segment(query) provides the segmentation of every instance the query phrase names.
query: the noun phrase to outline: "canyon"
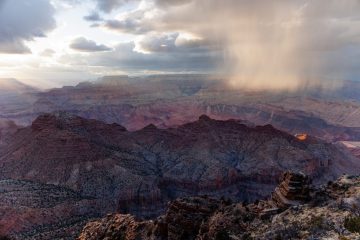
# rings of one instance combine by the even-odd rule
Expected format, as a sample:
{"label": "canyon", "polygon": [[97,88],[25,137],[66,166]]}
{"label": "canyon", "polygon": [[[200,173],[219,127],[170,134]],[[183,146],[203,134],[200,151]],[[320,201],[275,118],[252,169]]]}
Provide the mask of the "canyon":
{"label": "canyon", "polygon": [[112,212],[129,213],[141,218],[154,218],[163,212],[168,202],[177,198],[204,195],[215,198],[225,197],[237,201],[250,202],[268,197],[278,182],[279,176],[286,170],[302,171],[313,179],[315,184],[321,184],[334,179],[344,173],[354,174],[359,172],[360,166],[358,159],[351,155],[343,145],[335,145],[310,135],[305,140],[301,140],[290,134],[276,129],[272,125],[258,126],[249,126],[248,121],[234,120],[216,120],[202,114],[196,121],[171,128],[161,129],[152,124],[136,131],[130,131],[117,123],[109,124],[96,120],[83,118],[64,112],[40,115],[29,127],[18,127],[16,131],[5,134],[0,150],[0,177],[1,189],[0,198],[4,199],[1,209],[5,215],[0,226],[0,234],[7,235],[21,239],[37,239],[38,235],[45,239],[54,239],[59,238],[72,239],[86,222],[92,218],[100,217]]}
{"label": "canyon", "polygon": [[[359,150],[360,127],[359,123],[360,103],[356,91],[360,89],[359,84],[348,82],[329,93],[320,89],[275,93],[230,88],[217,78],[204,75],[157,75],[144,77],[110,76],[91,82],[84,82],[72,87],[44,90],[35,89],[13,79],[0,79],[1,96],[0,109],[0,212],[0,236],[8,236],[14,239],[72,239],[90,234],[98,234],[91,224],[82,229],[89,221],[113,235],[113,228],[121,230],[115,234],[134,236],[145,236],[145,228],[150,237],[172,235],[171,239],[177,239],[181,234],[167,220],[190,215],[187,221],[209,221],[202,231],[199,223],[195,226],[187,226],[193,239],[214,239],[216,235],[230,233],[228,228],[219,230],[216,224],[225,224],[235,208],[245,218],[255,215],[244,206],[265,210],[256,219],[267,218],[293,207],[288,204],[308,197],[307,192],[314,194],[310,188],[298,188],[297,181],[290,176],[281,178],[284,183],[276,187],[283,172],[289,170],[306,175],[316,189],[344,174],[356,174],[360,173]],[[255,233],[245,227],[246,234],[264,237],[266,233]],[[275,226],[262,222],[268,230]],[[311,210],[305,207],[302,217]],[[302,192],[303,196],[298,198],[297,191]],[[186,212],[178,213],[182,209]]]}
{"label": "canyon", "polygon": [[150,124],[163,128],[174,127],[196,120],[200,115],[205,114],[215,119],[221,120],[232,119],[240,119],[248,121],[256,125],[263,125],[270,124],[279,129],[293,134],[306,133],[332,142],[341,141],[356,141],[360,139],[360,126],[358,120],[360,116],[360,100],[356,94],[360,89],[359,83],[348,81],[337,87],[329,89],[316,88],[302,89],[291,92],[268,92],[234,88],[226,84],[221,77],[213,77],[206,75],[155,75],[144,77],[112,76],[103,77],[96,81],[81,83],[73,87],[66,87],[41,91],[29,91],[21,94],[21,98],[28,100],[8,105],[0,110],[0,118],[14,121],[17,125],[28,126],[39,114],[56,111],[66,111],[85,118],[95,119],[109,123],[117,123],[131,130],[139,130]]}

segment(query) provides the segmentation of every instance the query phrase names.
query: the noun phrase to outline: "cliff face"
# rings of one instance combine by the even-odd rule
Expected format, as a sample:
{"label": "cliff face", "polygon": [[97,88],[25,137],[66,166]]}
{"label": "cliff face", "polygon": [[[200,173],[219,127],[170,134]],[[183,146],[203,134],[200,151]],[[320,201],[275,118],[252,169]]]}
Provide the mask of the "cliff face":
{"label": "cliff face", "polygon": [[67,111],[86,118],[91,118],[110,123],[115,122],[131,130],[138,130],[150,124],[163,128],[177,126],[196,120],[200,115],[205,114],[219,120],[233,118],[246,120],[259,125],[271,124],[277,128],[294,134],[299,133],[307,133],[313,136],[332,141],[347,140],[356,140],[360,139],[359,110],[359,99],[356,94],[359,90],[359,84],[348,82],[346,87],[347,91],[339,89],[330,92],[319,89],[289,93],[281,93],[261,92],[230,88],[220,80],[209,76],[185,75],[174,75],[172,76],[157,76],[142,78],[129,78],[125,76],[117,76],[106,78],[94,83],[83,83],[73,87],[65,87],[32,94],[19,103],[9,104],[9,100],[0,102],[0,117],[15,120],[18,125],[29,125],[40,113],[58,111]]}
{"label": "cliff face", "polygon": [[[129,213],[143,217],[153,217],[160,214],[168,201],[181,197],[200,195],[206,194],[213,197],[225,196],[237,201],[251,201],[269,196],[282,172],[289,169],[303,172],[313,177],[315,182],[322,182],[333,179],[344,172],[359,172],[359,162],[345,152],[333,145],[309,136],[305,141],[301,141],[291,135],[269,126],[249,127],[236,120],[220,121],[212,119],[204,115],[194,122],[174,128],[159,129],[152,124],[139,131],[130,132],[118,124],[107,124],[94,120],[89,120],[64,113],[42,115],[37,118],[30,127],[20,129],[10,137],[6,145],[0,147],[0,179],[27,180],[38,183],[64,187],[87,199],[94,199],[109,212]],[[101,214],[105,211],[95,208],[94,214]],[[84,209],[89,205],[85,204]]]}
{"label": "cliff face", "polygon": [[9,180],[0,180],[0,236],[12,235],[12,239],[73,239],[76,234],[81,230],[84,224],[94,218],[102,216],[112,209],[107,208],[100,200],[82,196],[78,193],[70,189],[49,184],[42,184],[29,181],[15,180],[7,179]]}
{"label": "cliff face", "polygon": [[[227,200],[218,200],[206,197],[185,198],[176,200],[170,203],[167,212],[156,220],[146,221],[136,221],[132,216],[119,214],[109,215],[105,218],[87,224],[80,235],[78,240],[123,239],[132,240],[139,239],[166,240],[195,239],[199,240],[212,239],[218,240],[229,239],[350,239],[358,239],[360,235],[360,190],[360,177],[344,177],[322,188],[313,188],[306,202],[300,201],[282,209],[267,209],[268,206],[276,206],[272,199],[250,204],[237,203],[233,204]],[[294,198],[302,198],[303,193],[298,192],[290,196],[284,195],[284,199],[290,201]],[[288,185],[289,178],[298,177],[292,173],[287,173],[286,177],[281,184]],[[307,183],[300,184],[303,188],[307,188]],[[264,211],[268,214],[264,219]]]}
{"label": "cliff face", "polygon": [[[154,124],[158,127],[165,128],[181,125],[196,120],[198,116],[205,114],[215,119],[243,119],[259,125],[271,124],[277,128],[294,134],[299,133],[307,133],[320,138],[332,141],[345,140],[357,140],[360,136],[360,127],[357,122],[359,115],[357,111],[359,104],[342,101],[317,98],[305,98],[297,96],[284,96],[260,92],[252,92],[230,89],[220,84],[205,80],[199,83],[195,81],[173,82],[171,80],[155,82],[142,82],[137,85],[129,83],[110,87],[106,85],[100,84],[53,90],[49,92],[39,94],[39,100],[33,105],[34,112],[46,112],[60,110],[71,112],[86,118],[92,118],[107,122],[116,122],[131,130],[138,130],[150,124]],[[190,92],[184,91],[183,86],[188,86]],[[344,121],[344,116],[348,116]]]}
{"label": "cliff face", "polygon": [[3,119],[0,118],[0,145],[5,144],[9,136],[13,134],[18,130],[19,126],[18,126],[12,121],[7,120]]}

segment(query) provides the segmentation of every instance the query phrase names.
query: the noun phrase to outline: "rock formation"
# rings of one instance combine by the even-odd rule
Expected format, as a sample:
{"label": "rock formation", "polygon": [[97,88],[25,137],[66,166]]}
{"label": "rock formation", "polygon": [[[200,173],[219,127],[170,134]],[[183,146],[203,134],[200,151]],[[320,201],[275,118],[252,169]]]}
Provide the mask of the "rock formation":
{"label": "rock formation", "polygon": [[[129,240],[145,239],[149,237],[156,225],[152,221],[146,222],[140,222],[136,221],[134,217],[130,215],[119,215],[115,214],[113,215],[109,214],[106,218],[99,220],[101,221],[92,222],[86,225],[79,239],[84,240],[112,239]],[[167,238],[163,238],[164,240]]]}
{"label": "rock formation", "polygon": [[302,204],[306,202],[310,199],[310,180],[305,174],[301,173],[297,173],[285,172],[281,178],[279,186],[275,190],[272,196],[272,200],[274,201],[276,206],[280,208],[287,208],[291,206],[294,206]]}
{"label": "rock formation", "polygon": [[165,220],[168,229],[167,235],[168,239],[180,240],[183,239],[194,239],[198,233],[200,229],[202,223],[208,219],[220,206],[220,202],[214,199],[212,199],[197,197],[198,198],[184,199],[179,199],[172,202],[170,204],[164,220]]}
{"label": "rock formation", "polygon": [[[219,121],[202,115],[197,121],[174,128],[160,129],[151,125],[141,130],[132,132],[117,124],[108,124],[95,120],[89,120],[66,113],[61,112],[54,114],[45,114],[38,117],[30,127],[21,128],[9,137],[5,144],[0,145],[0,180],[19,180],[65,188],[74,192],[84,200],[78,205],[86,218],[110,212],[130,213],[138,217],[153,218],[162,213],[168,201],[190,196],[205,195],[215,198],[225,197],[237,201],[252,201],[268,197],[275,186],[281,173],[287,170],[302,171],[314,178],[315,183],[326,182],[335,178],[344,172],[354,173],[358,171],[360,163],[345,152],[333,145],[310,136],[304,141],[300,141],[292,135],[278,130],[269,125],[265,126],[250,127],[237,120]],[[17,223],[0,230],[8,233],[28,235],[31,229],[38,229],[37,234],[45,228],[45,221],[25,221],[21,220],[25,215],[19,217]],[[62,223],[69,216],[63,215],[53,221],[53,226]],[[60,205],[65,208],[73,209],[70,204]],[[37,214],[42,212],[35,207],[32,211]],[[102,206],[101,209],[92,206]]]}
{"label": "rock formation", "polygon": [[[138,130],[150,124],[163,128],[178,126],[196,120],[201,114],[206,114],[215,119],[242,119],[258,125],[271,124],[275,127],[293,134],[304,133],[331,141],[348,140],[356,140],[360,139],[359,110],[359,84],[355,82],[346,82],[342,88],[331,91],[331,96],[322,91],[310,89],[306,94],[302,91],[298,92],[284,93],[257,92],[230,88],[214,77],[202,75],[165,75],[136,78],[130,78],[126,76],[118,76],[106,77],[96,82],[86,82],[73,87],[66,87],[30,94],[18,94],[8,99],[8,94],[1,94],[1,78],[0,81],[0,118],[13,120],[20,125],[29,125],[40,114],[45,112],[62,111],[70,112],[86,118],[91,118],[110,123],[115,122],[131,130]],[[5,96],[4,101],[1,96]]]}
{"label": "rock formation", "polygon": [[[305,239],[360,239],[360,219],[359,215],[360,199],[360,177],[344,177],[316,191],[306,206],[301,202],[288,208],[285,207],[269,219],[263,220],[257,211],[261,204],[254,203],[247,205],[204,197],[180,199],[170,203],[167,212],[156,220],[144,221],[139,221],[128,215],[115,214],[87,224],[77,240],[99,240],[104,239],[111,240],[120,239],[133,240],[137,239],[150,240],[165,240],[188,239],[205,240],[212,239],[216,240],[231,239],[292,239],[296,240]],[[300,175],[286,172],[284,182],[307,179]],[[353,204],[343,206],[350,198]],[[270,199],[267,204],[272,204]]]}
{"label": "rock formation", "polygon": [[19,127],[12,121],[11,121],[4,119],[0,119],[0,145],[5,144],[5,143],[10,135],[14,134]]}
{"label": "rock formation", "polygon": [[28,181],[12,180],[0,180],[0,236],[10,236],[14,239],[24,240],[25,239],[73,239],[74,235],[81,230],[84,224],[93,218],[102,216],[112,209],[107,209],[105,205],[99,200],[82,196],[76,192],[69,189],[49,184],[41,184]]}

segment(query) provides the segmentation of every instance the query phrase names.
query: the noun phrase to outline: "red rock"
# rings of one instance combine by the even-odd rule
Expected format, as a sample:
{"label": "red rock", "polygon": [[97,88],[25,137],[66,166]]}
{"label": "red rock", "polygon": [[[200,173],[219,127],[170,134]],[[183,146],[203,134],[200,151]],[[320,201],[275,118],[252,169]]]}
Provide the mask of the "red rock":
{"label": "red rock", "polygon": [[[264,198],[271,193],[280,175],[284,170],[291,169],[309,174],[318,182],[323,182],[334,178],[344,172],[358,172],[359,166],[357,159],[348,156],[334,145],[310,137],[305,141],[299,141],[293,136],[269,126],[259,127],[249,127],[235,120],[223,121],[216,120],[203,116],[197,121],[174,128],[161,129],[151,126],[138,131],[130,132],[118,125],[108,124],[98,121],[85,119],[64,113],[42,115],[29,127],[20,129],[10,137],[8,142],[0,148],[0,178],[25,180],[65,187],[74,191],[83,198],[94,199],[96,203],[101,202],[103,208],[111,212],[131,213],[140,216],[150,217],[160,215],[168,201],[181,197],[205,194],[216,197],[226,196],[240,201],[245,200],[250,201]],[[11,226],[9,231],[24,227],[20,221],[19,226]],[[83,208],[87,209],[88,205],[84,203]],[[326,161],[331,164],[320,164]],[[99,214],[103,212],[94,209]]]}

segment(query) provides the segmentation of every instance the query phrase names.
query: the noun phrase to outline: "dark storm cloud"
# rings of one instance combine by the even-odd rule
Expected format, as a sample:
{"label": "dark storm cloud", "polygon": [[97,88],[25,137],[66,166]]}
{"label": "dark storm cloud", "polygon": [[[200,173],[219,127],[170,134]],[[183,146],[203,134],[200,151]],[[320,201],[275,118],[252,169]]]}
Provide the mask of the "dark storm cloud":
{"label": "dark storm cloud", "polygon": [[28,53],[30,52],[29,48],[25,45],[25,41],[31,41],[38,37],[45,37],[47,32],[55,28],[56,24],[53,16],[54,14],[54,7],[46,0],[39,0],[33,1],[19,0],[15,1],[11,0],[0,0],[0,52],[5,53]]}
{"label": "dark storm cloud", "polygon": [[112,69],[113,70],[118,70],[125,71],[129,73],[161,72],[215,72],[219,59],[219,54],[205,50],[201,51],[196,51],[173,49],[166,52],[154,52],[151,54],[145,54],[133,50],[137,46],[131,42],[127,43],[118,44],[112,52],[107,52],[99,53],[95,56],[86,59],[80,58],[77,54],[71,55],[63,56],[62,61],[75,66],[103,67]]}
{"label": "dark storm cloud", "polygon": [[[113,51],[94,54],[90,59],[82,59],[81,64],[75,55],[69,56],[75,64],[106,67],[129,72],[140,71],[210,71],[214,69],[220,69],[232,76],[235,83],[241,86],[272,88],[291,88],[300,86],[316,79],[328,79],[360,78],[359,70],[360,66],[358,59],[360,55],[360,0],[318,0],[314,1],[304,0],[292,1],[284,0],[142,0],[86,0],[93,3],[94,11],[84,18],[94,22],[94,27],[104,28],[121,33],[133,34],[134,43],[120,44]],[[82,44],[81,52],[100,47],[95,42]],[[110,16],[116,16],[113,20]]]}
{"label": "dark storm cloud", "polygon": [[79,37],[79,38],[73,40],[70,46],[72,49],[83,52],[98,52],[109,51],[113,50],[111,48],[106,46],[106,45],[101,44],[97,44],[97,43],[91,40],[89,40],[83,37]]}
{"label": "dark storm cloud", "polygon": [[116,66],[120,69],[128,69],[131,71],[162,71],[167,72],[171,71],[186,72],[196,72],[198,71],[203,72],[214,71],[217,65],[218,58],[217,54],[205,51],[200,53],[199,52],[181,51],[177,51],[175,48],[170,54],[169,50],[166,52],[154,52],[151,54],[144,54],[133,51],[134,45],[130,43],[128,44],[122,44],[118,45],[114,53],[107,55],[105,55],[98,59],[97,64],[100,64]]}
{"label": "dark storm cloud", "polygon": [[[294,88],[310,82],[316,83],[317,79],[343,79],[351,74],[347,73],[360,66],[353,52],[360,52],[360,21],[360,0],[339,1],[335,0],[300,1],[277,0],[181,0],[150,0],[141,2],[147,3],[137,10],[122,14],[112,21],[113,25],[105,25],[110,29],[118,31],[140,35],[143,39],[137,42],[137,48],[149,53],[176,54],[185,50],[184,45],[193,46],[195,51],[210,43],[216,43],[206,46],[208,52],[215,52],[213,47],[223,49],[222,53],[226,58],[226,71],[233,76],[233,81],[240,86],[286,88]],[[191,33],[198,38],[179,41],[179,37],[170,34],[182,32]]]}

